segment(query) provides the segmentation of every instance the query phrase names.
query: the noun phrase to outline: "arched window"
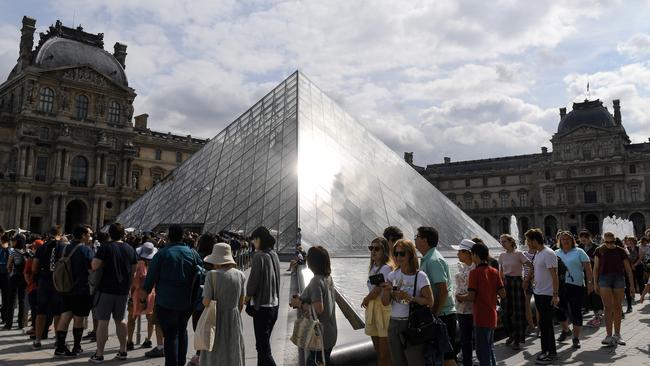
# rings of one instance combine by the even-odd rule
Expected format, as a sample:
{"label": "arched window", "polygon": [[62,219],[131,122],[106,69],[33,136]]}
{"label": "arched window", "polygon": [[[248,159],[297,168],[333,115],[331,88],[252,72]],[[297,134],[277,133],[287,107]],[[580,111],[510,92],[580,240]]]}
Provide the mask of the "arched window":
{"label": "arched window", "polygon": [[45,87],[41,89],[40,93],[39,106],[38,110],[45,112],[52,112],[53,110],[54,98],[54,92],[51,88],[47,87]]}
{"label": "arched window", "polygon": [[584,203],[593,204],[593,203],[597,203],[597,193],[596,188],[595,186],[591,184],[587,184],[584,188]]}
{"label": "arched window", "polygon": [[75,156],[72,161],[71,166],[71,170],[70,185],[78,187],[83,187],[87,186],[88,168],[88,161],[82,156]]}
{"label": "arched window", "polygon": [[78,95],[76,98],[76,118],[80,119],[84,119],[87,118],[88,112],[89,100],[87,99],[89,98],[84,95]]}
{"label": "arched window", "polygon": [[120,105],[117,101],[113,100],[111,102],[108,114],[109,123],[113,123],[116,124],[120,123],[121,106]]}

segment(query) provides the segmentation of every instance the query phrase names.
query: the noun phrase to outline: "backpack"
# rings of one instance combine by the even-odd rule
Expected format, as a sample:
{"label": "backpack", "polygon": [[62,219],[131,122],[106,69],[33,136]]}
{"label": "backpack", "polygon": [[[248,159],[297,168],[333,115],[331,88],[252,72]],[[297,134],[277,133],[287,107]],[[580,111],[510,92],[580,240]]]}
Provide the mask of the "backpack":
{"label": "backpack", "polygon": [[57,291],[61,293],[67,293],[71,292],[74,284],[74,281],[72,273],[72,264],[70,260],[75,251],[83,244],[79,243],[66,255],[62,255],[55,264],[52,278],[54,286]]}
{"label": "backpack", "polygon": [[8,274],[7,265],[9,258],[9,248],[0,248],[0,274]]}
{"label": "backpack", "polygon": [[198,310],[203,310],[202,298],[203,300],[203,286],[205,282],[206,274],[207,272],[203,266],[202,267],[203,262],[200,258],[199,254],[195,250],[191,250],[195,259],[198,259],[198,264],[194,264],[194,273],[192,277],[192,281],[190,287],[190,303],[193,309]]}
{"label": "backpack", "polygon": [[646,251],[644,258],[642,260],[643,267],[646,272],[650,272],[650,249],[649,247]]}
{"label": "backpack", "polygon": [[18,274],[22,275],[23,272],[25,267],[25,254],[17,250],[15,250],[13,256],[13,260],[14,266],[13,270],[14,274]]}

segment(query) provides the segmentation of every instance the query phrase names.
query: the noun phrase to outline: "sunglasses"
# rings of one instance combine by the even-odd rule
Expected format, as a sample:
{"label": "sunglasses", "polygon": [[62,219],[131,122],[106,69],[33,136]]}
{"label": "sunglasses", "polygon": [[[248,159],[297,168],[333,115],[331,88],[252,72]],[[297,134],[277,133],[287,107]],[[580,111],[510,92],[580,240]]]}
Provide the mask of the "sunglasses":
{"label": "sunglasses", "polygon": [[395,251],[394,254],[395,257],[405,257],[407,254],[407,252],[403,251]]}
{"label": "sunglasses", "polygon": [[381,251],[382,249],[381,247],[377,246],[368,246],[368,250],[371,251]]}

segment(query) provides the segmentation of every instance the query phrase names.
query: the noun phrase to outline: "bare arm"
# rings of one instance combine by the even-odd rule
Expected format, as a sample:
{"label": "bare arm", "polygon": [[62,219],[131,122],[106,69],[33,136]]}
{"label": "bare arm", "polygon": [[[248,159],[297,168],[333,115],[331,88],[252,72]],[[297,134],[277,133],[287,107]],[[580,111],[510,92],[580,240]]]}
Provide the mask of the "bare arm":
{"label": "bare arm", "polygon": [[102,267],[103,263],[103,262],[101,259],[93,258],[91,263],[91,267],[92,271],[96,271],[100,269]]}
{"label": "bare arm", "polygon": [[553,286],[553,296],[552,303],[556,306],[559,302],[559,281],[557,269],[556,267],[552,267],[554,268],[549,268],[549,270],[551,274]]}
{"label": "bare arm", "polygon": [[593,272],[591,266],[590,261],[586,261],[588,262],[583,262],[583,268],[586,274],[586,277],[588,292],[589,293],[593,292],[593,281],[592,283],[593,276]]}
{"label": "bare arm", "polygon": [[471,289],[470,288],[466,294],[460,294],[456,295],[456,299],[461,302],[472,302],[475,300],[475,296],[476,296],[475,290]]}
{"label": "bare arm", "polygon": [[442,305],[446,303],[448,295],[447,286],[446,282],[439,282],[441,283],[436,283],[435,285],[438,291],[438,297],[436,302],[435,300],[432,306],[432,312],[437,315],[439,312]]}
{"label": "bare arm", "polygon": [[594,267],[592,272],[593,272],[594,285],[594,289],[597,294],[600,294],[599,279],[599,258],[596,256],[594,256]]}
{"label": "bare arm", "polygon": [[391,303],[391,282],[387,282],[381,285],[381,286],[383,290],[381,296],[382,305],[387,306]]}
{"label": "bare arm", "polygon": [[244,296],[240,296],[239,302],[239,306],[238,304],[240,314],[244,306],[246,299],[246,297]]}
{"label": "bare arm", "polygon": [[629,260],[627,258],[624,262],[625,270],[628,278],[629,284],[629,289],[633,300],[636,292],[634,278],[633,276]]}

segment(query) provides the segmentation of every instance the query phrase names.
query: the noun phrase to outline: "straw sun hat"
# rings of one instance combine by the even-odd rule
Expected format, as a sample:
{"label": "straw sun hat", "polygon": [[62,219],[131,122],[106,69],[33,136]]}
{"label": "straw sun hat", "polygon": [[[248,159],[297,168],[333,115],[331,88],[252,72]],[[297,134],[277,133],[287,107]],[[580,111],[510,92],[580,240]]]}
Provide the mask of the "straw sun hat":
{"label": "straw sun hat", "polygon": [[211,264],[216,265],[236,264],[232,255],[231,248],[229,244],[223,243],[218,243],[213,246],[212,254],[205,257],[204,261]]}

